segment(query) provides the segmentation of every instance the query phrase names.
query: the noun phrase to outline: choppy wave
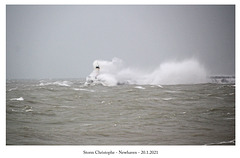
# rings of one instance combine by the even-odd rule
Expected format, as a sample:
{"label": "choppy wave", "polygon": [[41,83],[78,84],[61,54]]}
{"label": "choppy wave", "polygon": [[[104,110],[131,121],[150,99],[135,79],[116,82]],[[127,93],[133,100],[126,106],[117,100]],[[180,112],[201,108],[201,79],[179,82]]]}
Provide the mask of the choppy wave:
{"label": "choppy wave", "polygon": [[73,88],[73,90],[78,91],[83,91],[94,92],[96,91],[92,90],[81,88]]}
{"label": "choppy wave", "polygon": [[[184,84],[188,84],[207,83],[207,74],[204,68],[197,60],[193,58],[178,62],[166,62],[161,64],[153,70],[149,72],[143,72],[138,69],[132,68],[125,66],[123,61],[117,58],[113,58],[112,61],[98,60],[93,61],[93,71],[86,79],[86,84],[100,84],[109,86],[113,86],[121,84],[126,84],[149,85],[167,85]],[[100,69],[95,68],[100,66]]]}
{"label": "choppy wave", "polygon": [[13,87],[15,88],[11,88],[8,90],[9,92],[12,91],[17,90],[17,87]]}
{"label": "choppy wave", "polygon": [[68,87],[71,86],[72,83],[69,81],[61,81],[47,82],[43,80],[42,82],[41,80],[39,86],[44,86],[53,85],[64,86]]}
{"label": "choppy wave", "polygon": [[[235,141],[230,141],[235,139],[235,85],[231,84],[204,84],[182,85],[126,85],[110,87],[102,86],[84,86],[84,79],[61,79],[45,79],[43,80],[15,80],[7,83],[6,89],[18,87],[16,90],[6,91],[6,144],[22,145],[24,144],[49,145],[53,144],[68,145],[141,145],[235,145]],[[70,86],[63,86],[55,83],[65,83]],[[41,82],[46,85],[40,86]]]}
{"label": "choppy wave", "polygon": [[228,141],[224,141],[215,143],[205,144],[208,145],[234,145],[235,143],[235,139]]}
{"label": "choppy wave", "polygon": [[136,86],[133,88],[140,89],[147,89],[141,86]]}
{"label": "choppy wave", "polygon": [[13,98],[9,100],[16,101],[23,101],[25,99],[22,97],[18,98]]}

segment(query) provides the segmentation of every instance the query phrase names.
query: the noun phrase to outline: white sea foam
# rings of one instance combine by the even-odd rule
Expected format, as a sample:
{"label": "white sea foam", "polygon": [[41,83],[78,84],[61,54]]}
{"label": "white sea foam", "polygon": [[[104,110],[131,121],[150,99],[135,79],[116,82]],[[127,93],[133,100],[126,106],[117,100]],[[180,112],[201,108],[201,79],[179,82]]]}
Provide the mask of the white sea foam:
{"label": "white sea foam", "polygon": [[13,88],[11,88],[7,91],[9,91],[17,90],[17,87]]}
{"label": "white sea foam", "polygon": [[140,86],[136,86],[133,88],[140,89],[146,89],[144,87]]}
{"label": "white sea foam", "polygon": [[30,109],[26,109],[28,110],[25,110],[25,112],[32,112],[34,110]]}
{"label": "white sea foam", "polygon": [[69,87],[72,83],[68,81],[59,81],[51,82],[39,81],[42,82],[38,85],[41,86],[55,85],[62,86],[64,86]]}
{"label": "white sea foam", "polygon": [[81,88],[73,88],[73,90],[78,91],[82,91],[95,92],[94,90],[85,89]]}
{"label": "white sea foam", "polygon": [[20,112],[17,110],[11,109],[12,112]]}
{"label": "white sea foam", "polygon": [[25,99],[22,97],[18,98],[13,98],[9,100],[16,101],[23,101]]}
{"label": "white sea foam", "polygon": [[72,83],[68,81],[57,81],[53,83],[54,85],[65,86],[69,87]]}
{"label": "white sea foam", "polygon": [[[143,72],[138,69],[131,68],[125,66],[123,61],[117,58],[113,58],[112,61],[96,60],[93,62],[93,66],[94,70],[86,79],[86,84],[101,84],[109,86],[114,86],[118,84],[125,84],[148,85],[165,85],[184,84],[188,84],[207,83],[207,75],[205,70],[203,66],[195,59],[188,59],[183,61],[169,62],[162,63],[158,67],[153,70],[149,72]],[[95,69],[98,65],[101,69]]]}
{"label": "white sea foam", "polygon": [[[231,144],[235,144],[235,139],[229,141],[225,141],[214,143],[210,143],[209,145],[218,145]],[[207,145],[209,144],[205,144]]]}
{"label": "white sea foam", "polygon": [[160,85],[159,85],[156,86],[162,88],[164,87]]}
{"label": "white sea foam", "polygon": [[168,101],[174,99],[172,98],[161,98],[165,101]]}

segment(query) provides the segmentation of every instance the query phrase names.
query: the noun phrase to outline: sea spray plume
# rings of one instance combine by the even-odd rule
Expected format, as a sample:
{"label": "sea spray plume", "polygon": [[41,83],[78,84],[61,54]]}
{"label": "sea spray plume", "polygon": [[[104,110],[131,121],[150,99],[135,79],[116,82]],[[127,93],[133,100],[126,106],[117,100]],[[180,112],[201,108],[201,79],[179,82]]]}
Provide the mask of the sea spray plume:
{"label": "sea spray plume", "polygon": [[[86,84],[102,84],[108,86],[113,86],[118,84],[118,81],[116,77],[119,72],[122,68],[123,67],[122,60],[118,58],[113,58],[112,61],[99,60],[95,60],[93,63],[93,69],[94,69],[92,73],[86,78]],[[97,66],[99,66],[99,69],[96,69]]]}
{"label": "sea spray plume", "polygon": [[115,58],[112,59],[112,61],[99,60],[95,60],[93,63],[93,68],[95,69],[96,66],[99,65],[102,73],[104,74],[105,73],[109,73],[114,74],[118,73],[119,70],[123,68],[123,61],[120,59],[115,57]]}
{"label": "sea spray plume", "polygon": [[145,82],[148,84],[162,84],[166,85],[181,84],[189,84],[206,83],[207,81],[207,75],[206,71],[202,65],[195,59],[188,59],[181,62],[167,62],[160,65],[160,66],[147,76]]}
{"label": "sea spray plume", "polygon": [[[98,60],[94,60],[93,65],[94,71],[88,76],[86,80],[86,84],[100,84],[108,86],[114,86],[118,84],[126,84],[149,85],[157,85],[162,84],[166,85],[177,84],[192,84],[203,83],[207,82],[206,72],[203,66],[195,59],[188,59],[181,62],[166,62],[162,64],[157,68],[151,72],[146,73],[139,70],[140,69],[135,69],[124,66],[123,60],[117,58],[113,58],[112,61]],[[99,69],[95,68],[99,66]]]}
{"label": "sea spray plume", "polygon": [[[113,86],[121,84],[137,84],[137,81],[145,74],[140,74],[140,72],[136,69],[132,69],[124,66],[124,62],[120,59],[115,57],[115,58],[112,59],[112,61],[99,60],[95,60],[93,63],[93,71],[86,79],[86,83],[84,84],[92,84],[90,85],[100,84],[108,86]],[[96,69],[97,66],[99,66],[99,69]]]}

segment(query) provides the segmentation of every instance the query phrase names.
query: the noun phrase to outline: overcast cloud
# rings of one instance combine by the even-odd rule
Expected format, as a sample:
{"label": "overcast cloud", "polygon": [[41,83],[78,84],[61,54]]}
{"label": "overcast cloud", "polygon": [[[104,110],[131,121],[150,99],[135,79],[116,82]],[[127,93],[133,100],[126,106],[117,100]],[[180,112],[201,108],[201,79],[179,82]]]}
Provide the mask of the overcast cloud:
{"label": "overcast cloud", "polygon": [[7,5],[7,50],[6,54],[7,58],[7,78],[79,78],[86,77],[92,70],[92,64],[95,59],[111,60],[114,56],[121,59],[129,66],[144,69],[149,69],[157,67],[163,62],[175,60],[179,61],[190,58],[196,58],[201,62],[211,75],[235,75],[235,5],[223,6],[171,6],[161,5],[149,6],[133,5],[129,6],[121,5],[117,6],[113,5],[106,6],[102,5],[88,6],[84,5],[64,6],[27,6],[21,5],[17,6],[11,5]]}

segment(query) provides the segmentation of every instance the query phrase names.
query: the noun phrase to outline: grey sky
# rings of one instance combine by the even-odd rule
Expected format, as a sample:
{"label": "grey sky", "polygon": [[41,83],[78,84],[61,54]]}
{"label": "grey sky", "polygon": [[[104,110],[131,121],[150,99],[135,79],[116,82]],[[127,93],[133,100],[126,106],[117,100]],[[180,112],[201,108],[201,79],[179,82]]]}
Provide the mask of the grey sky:
{"label": "grey sky", "polygon": [[21,5],[17,6],[9,5],[7,7],[7,68],[7,78],[77,78],[86,77],[92,70],[92,64],[95,59],[111,60],[114,56],[123,60],[128,66],[145,69],[155,68],[165,61],[180,60],[194,57],[202,63],[211,75],[235,75],[235,6],[169,6],[163,5],[147,6],[135,5],[127,6],[102,5],[88,6],[84,5],[66,6],[27,6]]}

